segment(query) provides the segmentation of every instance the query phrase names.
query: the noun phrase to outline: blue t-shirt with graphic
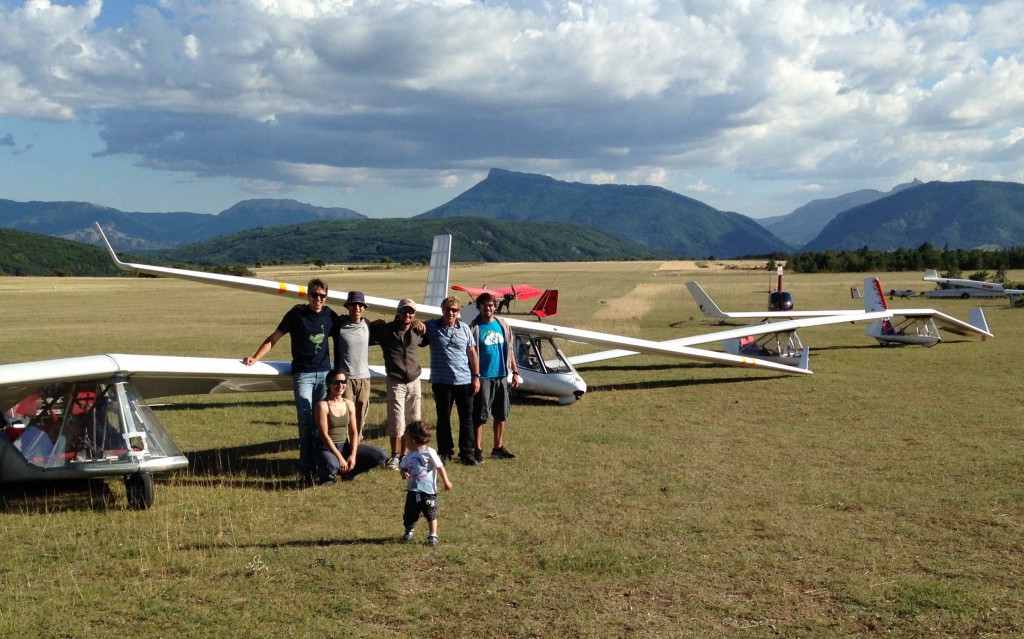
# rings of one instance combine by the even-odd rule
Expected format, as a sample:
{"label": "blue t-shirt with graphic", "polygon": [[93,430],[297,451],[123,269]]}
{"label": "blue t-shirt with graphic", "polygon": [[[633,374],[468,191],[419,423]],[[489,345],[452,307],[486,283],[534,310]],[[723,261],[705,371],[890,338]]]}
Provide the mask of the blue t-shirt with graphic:
{"label": "blue t-shirt with graphic", "polygon": [[478,351],[481,377],[490,379],[501,378],[506,376],[508,370],[506,361],[507,351],[504,332],[499,322],[495,319],[490,322],[478,325],[479,337]]}
{"label": "blue t-shirt with graphic", "polygon": [[434,448],[426,446],[409,452],[403,458],[399,466],[409,474],[407,491],[417,491],[429,494],[437,494],[437,469],[444,465]]}

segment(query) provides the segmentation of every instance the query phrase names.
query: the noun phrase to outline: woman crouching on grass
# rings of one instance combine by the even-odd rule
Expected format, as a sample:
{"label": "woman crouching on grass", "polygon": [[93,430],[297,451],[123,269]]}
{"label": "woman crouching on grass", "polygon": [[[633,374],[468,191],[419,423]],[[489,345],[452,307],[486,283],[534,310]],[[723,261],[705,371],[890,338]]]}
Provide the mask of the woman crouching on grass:
{"label": "woman crouching on grass", "polygon": [[361,473],[384,464],[386,460],[386,453],[380,448],[360,444],[353,400],[343,398],[344,389],[348,381],[346,373],[335,368],[327,376],[327,398],[317,403],[315,410],[315,418],[320,438],[320,442],[316,456],[319,481],[324,486],[333,484],[337,476],[344,480],[351,480]]}

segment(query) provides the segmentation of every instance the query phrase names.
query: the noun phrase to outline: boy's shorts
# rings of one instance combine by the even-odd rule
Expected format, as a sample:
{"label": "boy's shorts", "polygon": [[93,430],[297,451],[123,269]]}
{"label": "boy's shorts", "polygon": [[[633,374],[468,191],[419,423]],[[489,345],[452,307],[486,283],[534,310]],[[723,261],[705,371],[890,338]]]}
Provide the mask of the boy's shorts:
{"label": "boy's shorts", "polygon": [[438,506],[437,494],[430,494],[417,491],[408,491],[405,506],[403,521],[407,529],[411,528],[416,522],[422,513],[427,522],[431,522],[437,520]]}

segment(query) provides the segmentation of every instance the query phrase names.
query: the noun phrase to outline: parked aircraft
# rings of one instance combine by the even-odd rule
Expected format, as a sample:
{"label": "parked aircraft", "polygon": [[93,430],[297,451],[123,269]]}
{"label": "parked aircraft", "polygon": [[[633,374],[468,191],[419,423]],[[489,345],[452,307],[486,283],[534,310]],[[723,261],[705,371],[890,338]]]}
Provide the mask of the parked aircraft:
{"label": "parked aircraft", "polygon": [[[687,288],[705,315],[722,320],[728,319],[757,318],[767,321],[776,318],[831,318],[831,320],[797,327],[859,321],[872,321],[864,332],[882,345],[901,344],[913,344],[931,346],[942,340],[937,325],[948,332],[964,335],[976,334],[985,339],[992,336],[981,308],[970,309],[968,323],[932,309],[890,309],[878,278],[870,277],[864,280],[864,310],[773,311],[765,312],[723,312],[695,280],[687,282]],[[727,344],[725,350],[750,355],[764,349],[765,344],[742,339],[740,344]],[[774,357],[793,357],[792,349],[777,348]],[[799,347],[799,338],[784,336],[785,341],[794,341]]]}
{"label": "parked aircraft", "polygon": [[941,277],[935,269],[927,269],[921,280],[934,282],[944,287],[923,293],[923,297],[934,298],[953,298],[968,299],[972,297],[1008,297],[1012,300],[1024,295],[1024,289],[1006,289],[1003,284],[978,281],[969,279],[949,278]]}
{"label": "parked aircraft", "polygon": [[185,468],[189,464],[144,399],[190,394],[291,389],[290,363],[264,362],[248,368],[238,360],[180,357],[108,354],[0,365],[0,403],[4,416],[0,437],[0,483],[101,479],[123,475],[130,509],[148,509],[154,502],[153,474]]}
{"label": "parked aircraft", "polygon": [[[554,344],[554,337],[599,346],[617,348],[623,347],[639,352],[733,366],[749,367],[801,375],[811,373],[805,368],[684,346],[679,346],[630,337],[538,323],[508,317],[507,322],[517,336],[517,352],[522,354],[523,392],[556,396],[561,403],[570,403],[580,398],[585,391],[585,384],[568,360]],[[121,262],[100,229],[101,234],[116,265],[123,270],[132,271],[276,295],[283,295],[303,299],[306,293],[305,286],[246,277],[206,273],[182,269]],[[393,314],[398,300],[366,295],[367,306],[378,313]],[[422,317],[441,317],[441,308],[434,305],[420,304],[417,313]],[[344,303],[347,291],[329,291],[328,300],[340,305]],[[748,334],[758,334],[765,331],[755,327],[746,329]],[[550,386],[557,383],[558,389],[552,392]],[[712,337],[706,342],[717,341]]]}
{"label": "parked aircraft", "polygon": [[[532,315],[540,319],[557,315],[558,289],[541,290],[530,285],[520,284],[504,288],[489,289],[485,286],[481,288],[453,285],[452,289],[468,293],[474,302],[481,293],[488,292],[498,298],[496,312],[505,315]],[[511,304],[517,299],[530,299],[536,297],[540,298],[529,312],[511,312]]]}

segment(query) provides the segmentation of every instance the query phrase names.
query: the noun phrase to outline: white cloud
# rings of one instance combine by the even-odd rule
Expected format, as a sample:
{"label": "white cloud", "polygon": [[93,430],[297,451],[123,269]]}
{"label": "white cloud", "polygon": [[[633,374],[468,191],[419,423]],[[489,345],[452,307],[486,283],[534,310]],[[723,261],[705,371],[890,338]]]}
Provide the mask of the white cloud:
{"label": "white cloud", "polygon": [[68,6],[33,0],[0,6],[0,114],[40,120],[85,119],[98,122],[107,155],[130,155],[142,166],[206,176],[236,177],[254,184],[359,185],[457,184],[494,166],[586,180],[666,184],[671,176],[722,168],[754,180],[806,184],[885,180],[915,171],[975,177],[1013,174],[1021,156],[1016,143],[1000,142],[1024,117],[1024,71],[1018,34],[1024,29],[1024,9],[1019,2],[982,3],[980,7],[947,3],[807,0],[629,0],[524,1],[414,0],[164,0],[159,8],[138,5],[136,24],[114,30],[96,27],[103,6],[99,0]]}

